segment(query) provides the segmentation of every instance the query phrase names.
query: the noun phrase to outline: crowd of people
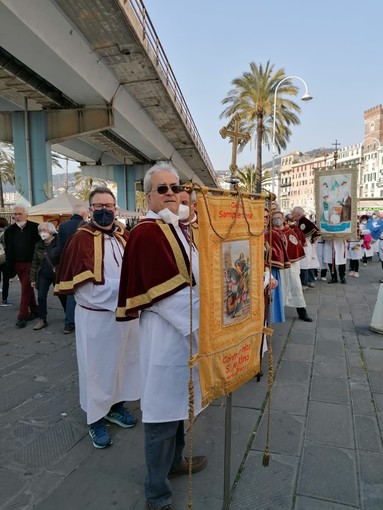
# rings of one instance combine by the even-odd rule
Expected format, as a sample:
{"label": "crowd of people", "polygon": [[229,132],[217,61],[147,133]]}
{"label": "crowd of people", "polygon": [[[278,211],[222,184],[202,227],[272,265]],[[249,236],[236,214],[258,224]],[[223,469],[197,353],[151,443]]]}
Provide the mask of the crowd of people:
{"label": "crowd of people", "polygon": [[[48,326],[47,295],[52,286],[64,310],[64,334],[75,332],[81,407],[86,414],[86,421],[93,446],[100,450],[114,444],[109,423],[128,429],[136,425],[137,419],[127,407],[125,402],[140,400],[145,442],[144,451],[147,470],[145,489],[147,509],[171,510],[172,498],[171,477],[201,471],[207,464],[206,456],[184,457],[185,443],[184,420],[189,417],[189,355],[198,353],[199,323],[198,218],[195,193],[183,191],[177,170],[170,163],[157,163],[145,174],[144,185],[149,211],[130,233],[116,218],[116,198],[108,187],[97,187],[89,195],[89,208],[77,205],[70,220],[61,224],[57,230],[51,222],[34,223],[28,219],[28,208],[17,203],[13,210],[14,222],[9,226],[4,218],[0,218],[0,243],[5,247],[5,260],[0,265],[2,284],[2,306],[12,306],[8,299],[9,279],[17,276],[22,288],[16,328],[25,328],[29,320],[38,319],[33,329],[38,331]],[[296,308],[299,320],[312,322],[306,308],[305,294],[319,279],[332,284],[346,284],[346,268],[348,260],[350,277],[359,278],[360,262],[366,265],[377,252],[383,267],[383,219],[377,214],[361,217],[357,237],[346,241],[342,239],[323,239],[317,226],[299,206],[286,215],[274,201],[264,212],[264,255],[265,323],[285,321],[285,306]],[[195,417],[202,411],[198,364],[192,371]],[[189,272],[190,263],[192,267],[192,291]]]}

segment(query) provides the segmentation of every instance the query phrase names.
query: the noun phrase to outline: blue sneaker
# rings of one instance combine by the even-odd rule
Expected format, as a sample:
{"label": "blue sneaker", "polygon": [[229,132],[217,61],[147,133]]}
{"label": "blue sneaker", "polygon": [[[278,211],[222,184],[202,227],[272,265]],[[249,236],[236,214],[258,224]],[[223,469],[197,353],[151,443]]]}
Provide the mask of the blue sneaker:
{"label": "blue sneaker", "polygon": [[12,306],[13,304],[13,303],[7,300],[2,300],[0,306],[5,307]]}
{"label": "blue sneaker", "polygon": [[104,419],[102,419],[89,425],[89,434],[91,437],[95,448],[100,449],[105,448],[113,443],[112,439],[106,429]]}
{"label": "blue sneaker", "polygon": [[105,419],[124,428],[131,428],[135,426],[137,422],[137,420],[132,413],[131,413],[122,405],[116,409],[110,411],[105,417]]}

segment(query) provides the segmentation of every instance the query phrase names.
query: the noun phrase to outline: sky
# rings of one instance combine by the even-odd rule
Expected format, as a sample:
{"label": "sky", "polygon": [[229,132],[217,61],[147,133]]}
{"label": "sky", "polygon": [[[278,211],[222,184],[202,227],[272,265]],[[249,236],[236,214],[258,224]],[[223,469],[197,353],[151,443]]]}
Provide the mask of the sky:
{"label": "sky", "polygon": [[[303,83],[297,79],[291,80],[299,89],[296,101],[301,108],[300,125],[291,127],[292,135],[284,153],[299,150],[303,152],[322,147],[331,148],[337,139],[341,147],[361,143],[364,139],[364,111],[383,103],[383,78],[381,25],[383,20],[383,0],[377,0],[209,0],[144,0],[145,6],[160,40],[213,165],[216,170],[228,169],[231,161],[231,146],[227,138],[223,140],[219,131],[228,121],[219,117],[224,108],[221,102],[231,89],[231,81],[250,69],[250,62],[266,65],[268,59],[275,69],[284,68],[286,76],[298,76],[306,82],[313,100],[305,103],[298,100],[305,92]],[[255,149],[248,144],[238,159],[238,166],[256,162]],[[263,150],[263,164],[271,160],[271,151]]]}

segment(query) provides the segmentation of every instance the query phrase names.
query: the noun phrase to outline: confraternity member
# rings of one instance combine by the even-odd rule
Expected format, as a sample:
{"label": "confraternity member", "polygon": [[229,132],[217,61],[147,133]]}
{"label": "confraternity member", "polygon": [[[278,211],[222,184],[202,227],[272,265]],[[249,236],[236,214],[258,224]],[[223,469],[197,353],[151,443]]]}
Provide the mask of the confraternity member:
{"label": "confraternity member", "polygon": [[[174,167],[168,163],[162,162],[153,166],[145,175],[144,186],[149,206],[149,213],[131,232],[125,251],[121,279],[117,320],[123,320],[140,316],[139,323],[141,358],[141,385],[142,389],[141,404],[145,435],[145,452],[147,471],[145,490],[147,509],[171,509],[172,490],[169,481],[170,477],[188,473],[188,459],[183,457],[184,441],[184,420],[188,418],[189,398],[189,350],[190,328],[193,334],[193,352],[198,353],[199,302],[198,283],[199,270],[197,249],[193,249],[191,262],[189,259],[189,244],[179,225],[180,215],[180,194],[179,177]],[[194,386],[194,414],[201,412],[201,392],[197,366],[193,373]],[[191,459],[192,472],[200,471],[207,465],[207,459],[203,455]],[[189,271],[192,263],[192,297],[190,293]],[[190,310],[191,302],[193,310],[191,328],[190,321]]]}
{"label": "confraternity member", "polygon": [[302,207],[297,206],[293,209],[292,214],[293,219],[301,230],[306,239],[306,244],[304,247],[306,257],[300,260],[300,269],[301,271],[300,276],[303,290],[307,290],[310,287],[315,287],[315,282],[314,270],[320,267],[317,256],[316,243],[321,234],[320,229],[311,221],[306,217],[305,212]]}
{"label": "confraternity member", "polygon": [[283,216],[282,212],[277,211],[272,214],[272,221],[273,229],[281,235],[285,244],[288,257],[292,267],[286,268],[281,272],[283,287],[283,293],[285,302],[285,306],[296,307],[297,312],[300,319],[307,322],[312,322],[312,319],[307,315],[306,305],[299,276],[300,272],[300,268],[299,261],[305,257],[304,248],[301,241],[294,230],[288,225],[284,225]]}
{"label": "confraternity member", "polygon": [[120,276],[123,252],[129,233],[115,223],[116,204],[114,195],[107,187],[96,187],[89,196],[89,205],[90,223],[81,226],[65,245],[60,261],[55,292],[62,294],[74,293],[76,302],[75,315],[75,330],[80,389],[80,405],[87,414],[89,433],[96,448],[104,448],[112,444],[112,439],[106,428],[105,419],[122,427],[129,428],[136,424],[136,418],[123,406],[126,400],[136,400],[140,397],[139,384],[139,366],[138,321],[122,324],[115,321]]}

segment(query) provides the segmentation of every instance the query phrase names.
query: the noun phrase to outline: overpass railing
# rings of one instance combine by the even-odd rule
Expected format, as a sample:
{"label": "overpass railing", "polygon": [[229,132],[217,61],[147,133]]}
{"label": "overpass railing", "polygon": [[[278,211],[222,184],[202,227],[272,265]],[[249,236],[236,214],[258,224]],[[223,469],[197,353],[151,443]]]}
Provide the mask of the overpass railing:
{"label": "overpass railing", "polygon": [[176,105],[187,126],[196,146],[212,176],[214,179],[215,173],[214,169],[196,126],[189,110],[186,102],[167,57],[145,7],[142,0],[120,0],[125,7],[129,4],[141,28],[141,35],[144,42],[146,40],[154,54],[157,68],[160,68],[165,78],[167,88],[169,88],[171,92],[173,100]]}

